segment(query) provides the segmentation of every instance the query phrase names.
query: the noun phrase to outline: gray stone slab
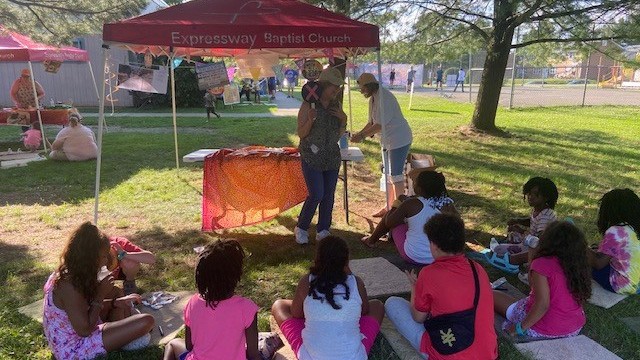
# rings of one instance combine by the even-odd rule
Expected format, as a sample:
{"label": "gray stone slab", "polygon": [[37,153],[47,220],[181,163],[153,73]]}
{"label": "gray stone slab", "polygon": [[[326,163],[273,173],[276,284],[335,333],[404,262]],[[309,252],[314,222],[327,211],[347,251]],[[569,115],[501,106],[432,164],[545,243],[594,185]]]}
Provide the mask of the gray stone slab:
{"label": "gray stone slab", "polygon": [[405,274],[399,269],[387,260],[381,257],[370,258],[351,260],[349,266],[352,272],[363,280],[369,298],[377,298],[409,293],[411,289]]}
{"label": "gray stone slab", "polygon": [[401,360],[424,360],[425,358],[415,349],[411,345],[397,330],[393,324],[389,319],[385,318],[384,319],[381,325],[380,332],[386,339],[389,342],[395,353]]}
{"label": "gray stone slab", "polygon": [[578,335],[580,336],[559,339],[547,340],[515,344],[515,346],[519,351],[535,360],[582,360],[587,359],[610,360],[620,360],[622,359],[593,340],[584,335]]}
{"label": "gray stone slab", "polygon": [[627,297],[627,295],[623,295],[615,293],[608,291],[603,288],[596,282],[592,280],[592,294],[588,302],[594,305],[608,309],[610,308]]}
{"label": "gray stone slab", "polygon": [[628,317],[626,318],[621,318],[622,321],[632,330],[639,334],[640,334],[640,317]]}
{"label": "gray stone slab", "polygon": [[[143,313],[151,314],[154,318],[156,324],[151,334],[151,344],[165,344],[174,338],[183,326],[183,310],[189,299],[193,293],[188,291],[180,291],[176,292],[170,292],[178,297],[175,301],[162,307],[161,309],[155,310],[145,306],[136,307]],[[42,323],[42,312],[43,300],[39,300],[35,302],[22,307],[18,309],[19,312],[41,323]],[[164,335],[160,334],[159,327],[162,327]]]}

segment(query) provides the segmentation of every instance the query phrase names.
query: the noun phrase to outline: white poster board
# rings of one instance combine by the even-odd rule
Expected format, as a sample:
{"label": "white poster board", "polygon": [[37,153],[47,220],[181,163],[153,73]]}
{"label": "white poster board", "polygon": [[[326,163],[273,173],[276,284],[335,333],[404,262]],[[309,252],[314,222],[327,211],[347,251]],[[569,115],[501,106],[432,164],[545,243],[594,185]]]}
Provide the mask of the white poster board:
{"label": "white poster board", "polygon": [[210,63],[200,63],[196,62],[196,70],[199,90],[207,90],[211,88],[219,87],[227,85],[230,83],[225,65],[223,61]]}
{"label": "white poster board", "polygon": [[223,99],[225,105],[229,105],[236,104],[240,103],[240,98],[239,91],[238,87],[234,84],[232,84],[224,86]]}
{"label": "white poster board", "polygon": [[135,91],[150,93],[166,94],[167,90],[168,72],[166,66],[156,70],[132,65],[119,64],[118,69],[118,80],[117,84],[118,88]]}

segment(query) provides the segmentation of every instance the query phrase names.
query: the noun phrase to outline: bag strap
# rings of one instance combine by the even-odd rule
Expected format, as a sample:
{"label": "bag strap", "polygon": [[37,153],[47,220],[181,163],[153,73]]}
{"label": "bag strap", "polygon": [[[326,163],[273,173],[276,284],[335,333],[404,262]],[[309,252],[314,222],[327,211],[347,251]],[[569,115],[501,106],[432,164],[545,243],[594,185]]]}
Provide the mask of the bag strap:
{"label": "bag strap", "polygon": [[477,307],[480,293],[479,282],[477,271],[471,259],[468,259],[470,266],[471,266],[474,278],[475,289],[474,302],[473,306],[474,310],[474,312]]}

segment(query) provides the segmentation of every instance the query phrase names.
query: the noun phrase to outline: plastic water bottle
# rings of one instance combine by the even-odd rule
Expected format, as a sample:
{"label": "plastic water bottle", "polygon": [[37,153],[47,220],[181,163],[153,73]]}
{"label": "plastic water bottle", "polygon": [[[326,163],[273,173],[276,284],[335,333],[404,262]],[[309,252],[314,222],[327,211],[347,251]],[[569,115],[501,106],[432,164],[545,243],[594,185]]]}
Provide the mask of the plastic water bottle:
{"label": "plastic water bottle", "polygon": [[53,98],[50,98],[50,106],[53,107],[55,106],[55,102]]}
{"label": "plastic water bottle", "polygon": [[499,244],[499,243],[495,237],[491,238],[491,239],[489,247],[491,251],[494,251],[495,249]]}
{"label": "plastic water bottle", "polygon": [[535,236],[531,235],[527,235],[523,243],[524,245],[530,248],[535,248],[537,247],[539,242],[539,238]]}

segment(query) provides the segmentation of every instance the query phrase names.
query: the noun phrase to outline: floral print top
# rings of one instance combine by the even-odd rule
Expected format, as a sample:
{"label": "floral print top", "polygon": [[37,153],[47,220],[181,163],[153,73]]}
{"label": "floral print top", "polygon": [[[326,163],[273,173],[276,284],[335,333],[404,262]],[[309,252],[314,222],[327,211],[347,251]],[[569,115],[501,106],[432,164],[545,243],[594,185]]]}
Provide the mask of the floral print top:
{"label": "floral print top", "polygon": [[54,280],[57,274],[53,273],[48,279],[44,286],[43,323],[44,332],[50,348],[56,359],[75,360],[93,359],[98,356],[106,353],[102,339],[102,329],[104,325],[99,323],[91,334],[87,337],[83,337],[77,334],[73,328],[66,312],[55,305],[53,299]]}
{"label": "floral print top", "polygon": [[637,232],[630,225],[624,224],[620,224],[615,226],[611,226],[605,233],[602,242],[600,243],[598,251],[611,257],[610,264],[612,270],[610,274],[609,279],[613,289],[616,293],[627,294],[635,294],[639,292],[640,288],[640,243]]}

